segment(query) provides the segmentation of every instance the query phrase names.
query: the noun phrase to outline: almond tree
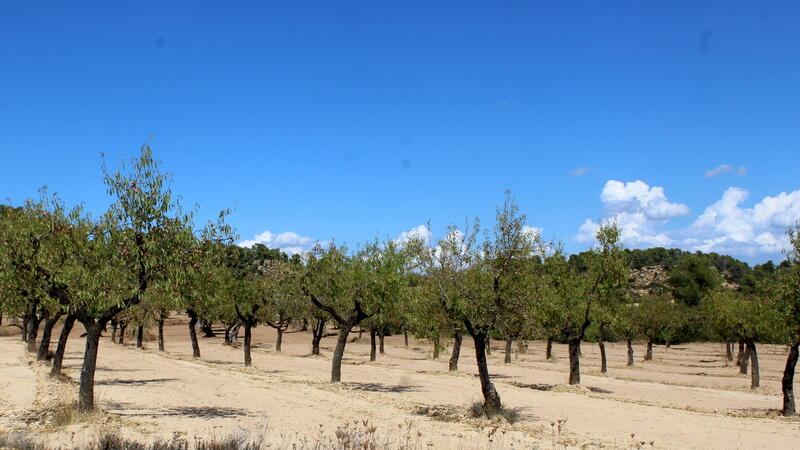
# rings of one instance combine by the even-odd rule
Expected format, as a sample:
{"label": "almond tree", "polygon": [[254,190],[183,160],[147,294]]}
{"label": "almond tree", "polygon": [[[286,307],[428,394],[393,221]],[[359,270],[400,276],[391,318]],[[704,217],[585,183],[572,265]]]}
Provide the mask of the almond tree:
{"label": "almond tree", "polygon": [[784,416],[792,416],[796,413],[796,409],[793,385],[795,370],[798,359],[798,349],[800,345],[800,223],[788,230],[790,249],[788,253],[789,268],[781,275],[781,281],[777,297],[777,304],[781,319],[781,325],[785,330],[790,346],[790,350],[787,359],[782,378],[783,407],[782,412]]}
{"label": "almond tree", "polygon": [[314,306],[330,315],[340,329],[332,360],[331,383],[341,382],[341,365],[348,336],[353,327],[359,325],[365,320],[378,314],[400,300],[407,278],[405,274],[407,262],[406,252],[398,248],[396,243],[389,241],[380,246],[378,242],[371,242],[361,250],[350,255],[345,247],[330,246],[326,249],[317,246],[308,257],[305,274],[303,278],[302,289]]}

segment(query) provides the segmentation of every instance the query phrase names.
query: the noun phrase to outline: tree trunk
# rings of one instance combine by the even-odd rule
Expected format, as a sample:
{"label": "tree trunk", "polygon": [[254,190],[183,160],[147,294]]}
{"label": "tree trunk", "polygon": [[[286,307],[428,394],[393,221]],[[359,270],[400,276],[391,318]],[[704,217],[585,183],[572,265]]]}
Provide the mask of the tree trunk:
{"label": "tree trunk", "polygon": [[299,331],[303,332],[308,330],[308,320],[307,318],[303,318],[302,325],[301,329]]}
{"label": "tree trunk", "polygon": [[128,326],[127,321],[123,321],[121,322],[120,323],[120,328],[119,332],[118,343],[122,345],[124,344],[125,333],[127,326]]}
{"label": "tree trunk", "polygon": [[376,330],[374,329],[370,329],[370,362],[372,362],[376,360]]}
{"label": "tree trunk", "polygon": [[340,327],[336,345],[332,359],[331,380],[332,383],[337,383],[341,381],[341,366],[347,340],[352,324],[342,324]]}
{"label": "tree trunk", "polygon": [[800,342],[795,342],[791,347],[786,363],[782,379],[783,406],[782,413],[785,416],[792,416],[796,414],[795,405],[795,400],[793,388],[793,380],[799,352]]}
{"label": "tree trunk", "polygon": [[513,339],[509,337],[508,336],[505,340],[505,353],[504,362],[505,364],[509,364],[512,362],[511,358]]}
{"label": "tree trunk", "polygon": [[489,376],[486,354],[486,350],[488,337],[487,333],[472,333],[476,354],[476,358],[481,386],[482,393],[484,398],[484,402],[483,406],[484,410],[488,416],[502,409],[502,405],[500,397],[495,388]]}
{"label": "tree trunk", "polygon": [[653,343],[651,339],[648,339],[646,347],[646,352],[644,360],[647,361],[651,361],[653,357]]}
{"label": "tree trunk", "polygon": [[600,350],[601,362],[601,373],[607,373],[607,359],[605,345],[604,341],[601,338],[598,342],[599,350]]}
{"label": "tree trunk", "polygon": [[569,384],[572,385],[580,384],[580,347],[581,339],[568,339],[569,361]]}
{"label": "tree trunk", "polygon": [[439,358],[440,348],[440,338],[438,334],[434,336],[433,343],[433,359],[437,359]]}
{"label": "tree trunk", "polygon": [[244,343],[243,347],[244,351],[244,366],[251,366],[251,325],[245,321],[244,326]]}
{"label": "tree trunk", "polygon": [[117,342],[117,331],[118,323],[116,320],[112,320],[111,323],[112,327],[111,340],[112,344]]}
{"label": "tree trunk", "polygon": [[745,352],[744,345],[744,341],[739,339],[738,344],[738,350],[736,360],[736,365],[740,367],[741,367],[742,361]]}
{"label": "tree trunk", "polygon": [[323,336],[325,327],[326,319],[317,319],[312,329],[312,355],[320,355],[320,342]]}
{"label": "tree trunk", "polygon": [[407,331],[404,331],[404,344],[406,348],[409,346],[409,342],[408,333]]}
{"label": "tree trunk", "polygon": [[362,335],[364,331],[364,327],[359,327],[358,335],[357,339],[360,343],[362,336]]}
{"label": "tree trunk", "polygon": [[485,350],[487,355],[490,356],[491,356],[491,337],[488,333],[486,339],[486,345]]}
{"label": "tree trunk", "polygon": [[275,349],[278,353],[282,351],[282,344],[283,334],[285,330],[282,325],[277,328],[277,337]]}
{"label": "tree trunk", "polygon": [[224,337],[224,345],[230,345],[231,343],[230,334],[231,328],[232,330],[233,325],[227,325],[225,330]]}
{"label": "tree trunk", "polygon": [[80,378],[79,395],[79,410],[84,411],[90,411],[94,409],[94,381],[99,342],[101,324],[94,319],[83,323],[86,330],[86,339],[85,350]]}
{"label": "tree trunk", "polygon": [[739,373],[742,374],[746,375],[748,372],[748,368],[750,356],[750,348],[749,346],[745,346],[744,352],[743,352],[740,363],[739,367],[740,369]]}
{"label": "tree trunk", "polygon": [[144,325],[140,324],[137,326],[136,341],[136,347],[139,348],[143,348],[143,326]]}
{"label": "tree trunk", "polygon": [[462,334],[460,329],[456,329],[454,333],[454,341],[453,348],[449,362],[449,371],[458,371],[458,361],[460,356],[460,352],[462,341]]}
{"label": "tree trunk", "polygon": [[212,324],[211,322],[206,320],[202,320],[201,322],[202,326],[202,330],[204,334],[204,337],[209,338],[215,337],[216,336],[212,328]]}
{"label": "tree trunk", "polygon": [[159,351],[163,352],[165,351],[164,338],[164,324],[165,320],[163,317],[158,319],[158,347]]}
{"label": "tree trunk", "polygon": [[382,328],[378,335],[379,341],[379,353],[382,355],[386,354],[385,353],[385,332]]}
{"label": "tree trunk", "polygon": [[[39,326],[41,318],[34,313],[29,321],[28,327],[27,346],[27,350],[29,353],[33,353],[37,351],[36,342],[38,331]],[[46,317],[45,313],[42,315]]]}
{"label": "tree trunk", "polygon": [[552,354],[553,340],[552,336],[547,338],[546,347],[546,360],[548,360],[552,359]]}
{"label": "tree trunk", "polygon": [[76,317],[70,314],[66,316],[59,338],[56,349],[54,354],[50,376],[55,377],[61,374],[63,359],[67,342],[75,321]]}
{"label": "tree trunk", "polygon": [[43,329],[41,341],[38,349],[37,356],[37,360],[43,361],[48,359],[49,350],[51,341],[52,330],[62,315],[63,314],[59,312],[58,314],[52,317],[48,318],[45,322]]}
{"label": "tree trunk", "polygon": [[759,388],[760,384],[760,376],[759,363],[756,344],[753,340],[747,342],[748,353],[750,357],[751,365],[751,389]]}
{"label": "tree trunk", "polygon": [[630,338],[626,338],[627,350],[627,366],[633,366],[634,364],[634,351],[632,346],[632,342]]}
{"label": "tree trunk", "polygon": [[230,343],[232,344],[237,343],[238,345],[238,335],[241,328],[241,324],[237,323],[233,327],[230,334]]}
{"label": "tree trunk", "polygon": [[193,358],[200,358],[200,350],[198,340],[197,338],[196,325],[198,321],[197,315],[192,311],[187,311],[190,318],[189,324],[189,328],[191,341],[193,352]]}
{"label": "tree trunk", "polygon": [[732,346],[733,344],[729,342],[725,342],[726,354],[726,361],[732,361],[733,359],[733,351]]}

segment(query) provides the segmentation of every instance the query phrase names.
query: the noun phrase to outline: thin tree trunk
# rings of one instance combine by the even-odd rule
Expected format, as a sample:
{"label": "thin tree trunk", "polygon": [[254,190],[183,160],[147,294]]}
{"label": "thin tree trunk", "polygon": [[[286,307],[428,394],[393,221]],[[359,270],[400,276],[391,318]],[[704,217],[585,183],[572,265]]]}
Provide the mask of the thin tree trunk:
{"label": "thin tree trunk", "polygon": [[158,319],[158,347],[159,351],[163,352],[165,351],[164,338],[164,324],[165,320],[163,317]]}
{"label": "thin tree trunk", "polygon": [[358,335],[357,339],[360,343],[362,336],[362,335],[364,331],[364,327],[359,327]]}
{"label": "thin tree trunk", "polygon": [[277,329],[277,337],[275,350],[278,352],[282,352],[282,344],[283,334],[285,330],[281,324]]}
{"label": "thin tree trunk", "polygon": [[726,353],[726,361],[732,361],[733,359],[733,354],[732,343],[728,342],[725,343]]}
{"label": "thin tree trunk", "polygon": [[50,376],[55,377],[59,376],[61,373],[66,344],[76,319],[74,315],[70,314],[66,316],[61,332],[54,355]]}
{"label": "thin tree trunk", "polygon": [[379,343],[379,353],[382,355],[386,354],[385,353],[385,332],[382,328],[378,335]]}
{"label": "thin tree trunk", "polygon": [[456,329],[454,332],[454,341],[453,348],[449,362],[449,371],[458,371],[458,362],[460,355],[460,351],[463,339],[462,334],[460,329]]}
{"label": "thin tree trunk", "polygon": [[111,323],[112,327],[111,340],[112,344],[117,342],[117,331],[118,323],[116,320],[112,320]]}
{"label": "thin tree trunk", "polygon": [[626,339],[627,349],[627,366],[633,366],[634,364],[634,352],[632,344],[632,340],[629,338]]}
{"label": "thin tree trunk", "polygon": [[216,336],[214,332],[213,331],[212,324],[211,322],[204,319],[204,320],[201,321],[202,326],[202,330],[204,334],[204,337],[209,338],[215,337]]}
{"label": "thin tree trunk", "polygon": [[43,361],[48,359],[49,350],[51,341],[52,330],[62,315],[60,312],[52,317],[48,318],[45,322],[43,329],[41,340],[38,350],[37,355],[37,360]]}
{"label": "thin tree trunk", "polygon": [[307,318],[303,318],[302,325],[301,329],[299,331],[303,332],[308,330],[308,320]]}
{"label": "thin tree trunk", "polygon": [[438,334],[434,336],[433,343],[433,359],[437,359],[439,358],[440,348],[440,338]]}
{"label": "thin tree trunk", "polygon": [[234,325],[230,336],[231,344],[237,343],[238,345],[238,335],[241,328],[241,324],[238,323]]}
{"label": "thin tree trunk", "polygon": [[491,335],[487,334],[486,342],[486,346],[485,350],[487,355],[490,356],[491,356]]}
{"label": "thin tree trunk", "polygon": [[509,364],[512,362],[511,358],[513,339],[509,337],[508,336],[505,340],[505,351],[504,362],[505,364]]}
{"label": "thin tree trunk", "polygon": [[137,326],[136,341],[136,347],[139,348],[143,348],[143,326],[144,325],[140,324]]}
{"label": "thin tree trunk", "polygon": [[196,326],[198,319],[196,314],[192,311],[186,311],[190,317],[189,326],[190,335],[194,358],[200,358],[200,350],[198,341],[197,337]]}
{"label": "thin tree trunk", "polygon": [[99,342],[101,324],[94,319],[83,323],[86,330],[86,339],[85,350],[80,378],[79,395],[79,409],[82,411],[90,411],[94,409],[94,381]]}
{"label": "thin tree trunk", "polygon": [[502,405],[500,397],[495,388],[489,376],[486,354],[486,342],[488,337],[486,333],[472,333],[476,354],[476,358],[481,386],[482,393],[484,398],[483,408],[487,415],[491,415],[496,412],[502,409]]}
{"label": "thin tree trunk", "polygon": [[234,325],[227,325],[225,330],[224,337],[224,345],[230,345],[231,341],[230,336],[230,332],[233,326]]}
{"label": "thin tree trunk", "polygon": [[376,337],[377,333],[375,329],[371,329],[369,330],[370,338],[370,360],[371,362],[376,360]]}
{"label": "thin tree trunk", "polygon": [[747,344],[748,352],[750,357],[751,365],[751,389],[754,389],[760,387],[760,372],[758,356],[756,343],[753,341],[748,341]]}
{"label": "thin tree trunk", "polygon": [[648,339],[646,346],[646,352],[644,360],[647,361],[651,361],[653,358],[653,343],[651,339]]}
{"label": "thin tree trunk", "polygon": [[572,385],[580,384],[580,339],[568,339],[569,361],[569,384]]}
{"label": "thin tree trunk", "polygon": [[340,326],[337,342],[332,359],[331,380],[332,383],[337,383],[341,381],[341,366],[347,340],[352,324],[347,323]]}
{"label": "thin tree trunk", "polygon": [[795,342],[791,347],[786,363],[782,379],[783,406],[782,413],[785,416],[792,416],[796,414],[795,405],[795,400],[793,388],[793,380],[799,352],[800,342]]}
{"label": "thin tree trunk", "polygon": [[244,351],[244,366],[251,366],[251,325],[245,321],[244,326],[244,343],[243,347]]}
{"label": "thin tree trunk", "polygon": [[408,333],[407,331],[404,331],[404,344],[406,348],[409,346],[409,342]]}
{"label": "thin tree trunk", "polygon": [[603,342],[602,338],[598,341],[599,351],[600,349],[601,363],[601,373],[607,373],[607,359],[605,345],[604,340]]}
{"label": "thin tree trunk", "polygon": [[552,336],[547,338],[546,349],[546,360],[548,360],[552,359],[552,354],[553,340]]}

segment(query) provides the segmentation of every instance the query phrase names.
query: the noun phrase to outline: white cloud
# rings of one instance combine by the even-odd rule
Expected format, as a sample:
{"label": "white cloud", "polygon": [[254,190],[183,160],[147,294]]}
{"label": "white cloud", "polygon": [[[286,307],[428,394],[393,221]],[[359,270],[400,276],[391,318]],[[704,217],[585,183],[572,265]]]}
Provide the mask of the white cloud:
{"label": "white cloud", "polygon": [[270,248],[277,248],[289,255],[305,253],[311,250],[318,241],[314,238],[301,236],[294,232],[288,231],[276,234],[269,231],[265,231],[255,236],[253,240],[246,240],[238,244],[240,247],[251,247],[257,243],[262,244]]}
{"label": "white cloud", "polygon": [[402,231],[394,241],[398,245],[402,246],[409,242],[413,238],[417,237],[423,239],[425,244],[429,245],[431,241],[431,232],[427,225],[422,224],[407,231]]}
{"label": "white cloud", "polygon": [[713,169],[706,171],[705,176],[706,178],[710,178],[715,177],[719,175],[730,173],[735,173],[740,176],[743,176],[747,174],[747,170],[746,166],[741,166],[737,169],[727,164],[721,164],[721,165]]}
{"label": "white cloud", "polygon": [[[789,246],[785,231],[800,219],[800,190],[764,198],[751,208],[742,207],[749,194],[746,190],[734,187],[728,188],[719,200],[710,205],[686,228],[674,230],[660,230],[670,219],[688,214],[689,208],[682,204],[669,202],[662,187],[651,187],[641,181],[625,183],[613,180],[606,183],[600,197],[604,205],[601,223],[616,219],[621,228],[621,242],[629,247],[642,248],[659,246],[680,248],[691,251],[715,252],[748,257],[760,255],[776,255]],[[575,239],[580,242],[593,243],[599,224],[588,218],[579,228]]]}
{"label": "white cloud", "polygon": [[586,166],[584,167],[580,167],[573,170],[569,172],[570,177],[571,176],[582,176],[587,174],[595,170],[591,167]]}

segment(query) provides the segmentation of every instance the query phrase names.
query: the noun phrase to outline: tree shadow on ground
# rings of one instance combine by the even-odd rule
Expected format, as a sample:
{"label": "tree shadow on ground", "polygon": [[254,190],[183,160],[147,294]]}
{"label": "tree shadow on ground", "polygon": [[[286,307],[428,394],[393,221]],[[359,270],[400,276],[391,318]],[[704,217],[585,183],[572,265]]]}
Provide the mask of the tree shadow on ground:
{"label": "tree shadow on ground", "polygon": [[415,392],[419,390],[419,386],[401,385],[388,385],[380,383],[371,383],[347,382],[341,384],[351,389],[360,391],[392,393]]}
{"label": "tree shadow on ground", "polygon": [[[489,374],[489,377],[492,378],[500,379],[515,378],[514,376],[498,374]],[[473,374],[474,377],[479,377],[479,374]]]}
{"label": "tree shadow on ground", "polygon": [[121,385],[142,386],[148,384],[157,384],[175,381],[179,380],[176,378],[157,378],[153,379],[116,379],[99,381],[94,384],[99,385]]}
{"label": "tree shadow on ground", "polygon": [[[542,391],[552,391],[559,387],[564,385],[549,384],[543,383],[534,383],[532,384],[516,382],[509,383],[517,387]],[[613,392],[609,390],[597,387],[591,386],[582,386],[589,390],[589,391],[593,393],[608,394],[613,394]]]}

